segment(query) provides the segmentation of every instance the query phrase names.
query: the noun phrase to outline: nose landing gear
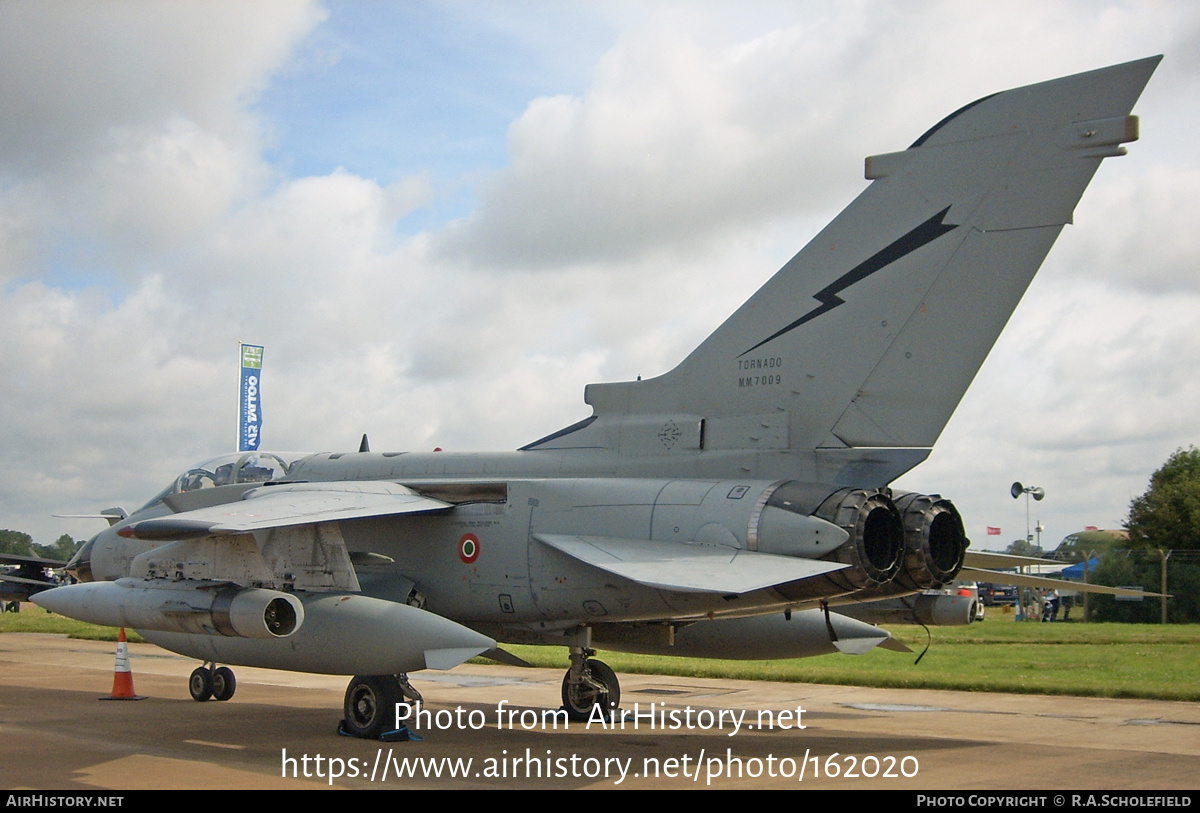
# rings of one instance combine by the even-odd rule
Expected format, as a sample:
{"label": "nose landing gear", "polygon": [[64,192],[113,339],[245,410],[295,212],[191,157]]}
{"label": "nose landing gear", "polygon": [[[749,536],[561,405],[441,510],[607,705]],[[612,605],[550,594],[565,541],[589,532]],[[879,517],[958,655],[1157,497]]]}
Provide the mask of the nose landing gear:
{"label": "nose landing gear", "polygon": [[605,720],[609,720],[609,715],[619,707],[620,695],[620,685],[615,673],[605,662],[590,658],[596,651],[583,647],[571,647],[571,666],[565,674],[562,685],[562,695],[563,707],[572,721],[587,721],[592,717],[595,708],[599,708]]}

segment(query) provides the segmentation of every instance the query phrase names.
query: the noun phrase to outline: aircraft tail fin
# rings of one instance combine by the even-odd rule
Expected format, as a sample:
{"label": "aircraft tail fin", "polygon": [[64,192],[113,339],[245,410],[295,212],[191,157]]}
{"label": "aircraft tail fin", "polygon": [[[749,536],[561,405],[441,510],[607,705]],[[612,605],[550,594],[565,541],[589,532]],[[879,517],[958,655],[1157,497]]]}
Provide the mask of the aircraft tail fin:
{"label": "aircraft tail fin", "polygon": [[732,450],[771,452],[865,449],[910,450],[904,469],[923,459],[945,425],[1104,157],[1125,154],[1121,144],[1138,138],[1137,120],[1129,113],[1161,57],[1154,57],[998,93],[969,104],[939,122],[905,151],[866,158],[866,176],[872,184],[674,370],[654,379],[588,385],[584,399],[595,409],[593,417],[525,447],[529,449],[606,448],[637,456]]}

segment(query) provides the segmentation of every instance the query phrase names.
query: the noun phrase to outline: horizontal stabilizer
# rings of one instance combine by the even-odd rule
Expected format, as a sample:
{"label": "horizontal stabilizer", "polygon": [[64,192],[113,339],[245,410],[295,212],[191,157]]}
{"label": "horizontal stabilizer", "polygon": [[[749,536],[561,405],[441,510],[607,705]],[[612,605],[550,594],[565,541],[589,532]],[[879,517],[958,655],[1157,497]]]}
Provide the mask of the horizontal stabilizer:
{"label": "horizontal stabilizer", "polygon": [[585,563],[646,586],[681,592],[707,592],[725,594],[742,594],[790,582],[822,575],[845,568],[844,564],[754,552],[719,545],[552,534],[535,534],[535,539]]}
{"label": "horizontal stabilizer", "polygon": [[387,482],[361,482],[302,483],[260,487],[247,491],[240,500],[142,521],[127,526],[118,532],[121,536],[150,540],[186,539],[209,535],[239,534],[282,527],[370,517],[442,511],[453,507],[448,503],[422,496],[403,486]]}
{"label": "horizontal stabilizer", "polygon": [[1163,594],[1142,591],[1135,589],[1083,583],[1044,577],[1016,574],[964,567],[959,571],[959,578],[963,580],[973,580],[989,583],[1046,589],[1054,589],[1132,597],[1163,598]]}

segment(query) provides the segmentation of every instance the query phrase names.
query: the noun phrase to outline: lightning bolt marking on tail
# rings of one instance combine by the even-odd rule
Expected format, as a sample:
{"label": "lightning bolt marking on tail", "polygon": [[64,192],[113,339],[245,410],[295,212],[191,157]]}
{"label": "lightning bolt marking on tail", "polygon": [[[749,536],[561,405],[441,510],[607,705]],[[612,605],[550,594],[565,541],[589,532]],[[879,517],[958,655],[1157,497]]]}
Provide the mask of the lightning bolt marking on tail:
{"label": "lightning bolt marking on tail", "polygon": [[944,224],[944,219],[949,210],[949,206],[908,232],[812,296],[820,304],[796,320],[751,347],[737,357],[741,358],[782,335],[791,331],[844,303],[838,294],[856,283],[956,228],[958,224]]}

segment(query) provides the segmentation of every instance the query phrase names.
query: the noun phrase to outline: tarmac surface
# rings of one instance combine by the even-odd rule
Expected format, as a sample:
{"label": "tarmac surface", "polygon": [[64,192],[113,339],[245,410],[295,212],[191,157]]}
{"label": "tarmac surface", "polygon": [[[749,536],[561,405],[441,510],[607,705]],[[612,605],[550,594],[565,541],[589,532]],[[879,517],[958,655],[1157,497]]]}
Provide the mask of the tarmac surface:
{"label": "tarmac surface", "polygon": [[[887,689],[634,675],[621,675],[625,725],[553,724],[541,714],[558,706],[561,671],[473,665],[412,676],[433,716],[417,729],[423,742],[380,743],[341,737],[336,734],[347,678],[238,667],[238,691],[231,701],[196,703],[187,694],[186,679],[197,663],[149,645],[129,645],[135,686],[142,702],[99,702],[111,689],[115,645],[42,634],[0,634],[0,787],[51,790],[414,788],[786,788],[994,790],[1095,790],[1192,789],[1200,787],[1200,703]],[[634,729],[634,706],[643,715]]]}

